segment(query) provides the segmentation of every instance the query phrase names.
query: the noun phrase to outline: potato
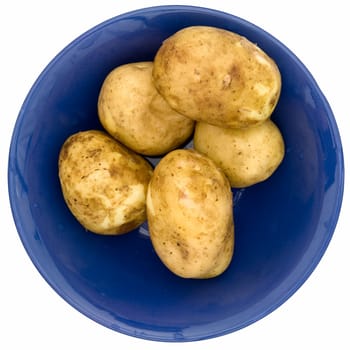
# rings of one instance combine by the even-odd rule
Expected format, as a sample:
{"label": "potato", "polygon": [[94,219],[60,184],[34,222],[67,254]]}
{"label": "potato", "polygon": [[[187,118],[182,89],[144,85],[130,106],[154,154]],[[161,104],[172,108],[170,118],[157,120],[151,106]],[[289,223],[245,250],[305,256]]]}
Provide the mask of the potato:
{"label": "potato", "polygon": [[194,128],[194,122],[190,119],[178,113],[170,107],[164,99],[157,91],[152,80],[152,76],[153,62],[139,62],[122,65],[116,68],[107,76],[103,84],[99,95],[98,104],[98,110],[99,118],[104,128],[115,138],[131,149],[141,154],[150,156],[161,155],[179,146],[187,140],[192,133]]}
{"label": "potato", "polygon": [[185,27],[164,41],[155,56],[153,72],[154,82],[157,88],[173,109],[195,120],[223,127],[240,128],[254,125],[260,123],[268,118],[274,109],[279,98],[281,86],[281,78],[279,70],[274,61],[257,46],[244,37],[229,31],[213,27],[201,26]]}
{"label": "potato", "polygon": [[77,133],[71,136],[64,142],[59,155],[59,178],[64,198],[69,208],[78,221],[89,231],[100,234],[122,234],[134,229],[146,220],[146,194],[149,181],[153,172],[152,167],[140,156],[129,150],[102,131],[90,130]]}
{"label": "potato", "polygon": [[232,258],[234,241],[233,202],[231,190],[228,180],[220,169],[215,165],[213,161],[193,150],[179,149],[168,153],[157,165],[149,185],[147,196],[147,213],[150,235],[153,246],[160,259],[172,272],[181,277],[202,279],[218,276],[228,267]]}
{"label": "potato", "polygon": [[263,123],[253,127],[241,129],[233,129],[223,128],[204,123],[197,123],[194,136],[194,148],[198,151],[212,159],[218,166],[222,168],[229,180],[232,187],[240,188],[249,186],[265,180],[273,174],[284,158],[284,141],[281,132],[274,122],[269,119]]}

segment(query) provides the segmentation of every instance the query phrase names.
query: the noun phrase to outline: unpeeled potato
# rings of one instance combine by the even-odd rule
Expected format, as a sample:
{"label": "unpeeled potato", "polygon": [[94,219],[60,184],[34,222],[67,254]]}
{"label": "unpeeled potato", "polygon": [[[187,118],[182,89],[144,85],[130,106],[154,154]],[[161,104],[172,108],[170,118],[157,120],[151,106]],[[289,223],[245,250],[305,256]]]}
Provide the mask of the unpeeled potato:
{"label": "unpeeled potato", "polygon": [[197,123],[194,136],[194,148],[198,151],[212,159],[225,173],[229,180],[232,187],[247,187],[263,181],[270,177],[275,171],[283,160],[285,151],[283,137],[278,127],[272,120],[268,119],[263,123],[253,127],[238,129],[233,129],[223,128],[204,123]]}
{"label": "unpeeled potato", "polygon": [[184,143],[192,134],[194,127],[194,122],[190,119],[173,110],[156,89],[153,83],[152,76],[153,62],[137,62],[119,66],[112,70],[107,76],[104,81],[99,95],[98,104],[98,113],[101,123],[107,132],[115,138],[134,151],[143,155],[152,156],[161,155],[174,149]]}
{"label": "unpeeled potato", "polygon": [[280,94],[281,84],[281,78],[279,70],[274,61],[262,50],[246,38],[230,31],[208,26],[193,26],[182,29],[165,40],[157,52],[154,61],[153,76],[155,85],[160,93],[167,101],[174,110],[195,120],[223,127],[239,128],[259,124],[270,116],[276,105]]}
{"label": "unpeeled potato", "polygon": [[149,181],[153,171],[149,163],[140,156],[129,150],[104,132],[95,130],[89,130],[73,134],[64,142],[59,155],[59,178],[64,198],[71,212],[86,229],[92,232],[102,234],[121,234],[131,231],[146,220],[146,194]]}
{"label": "unpeeled potato", "polygon": [[233,204],[230,184],[222,171],[215,165],[213,161],[193,150],[183,149],[170,152],[157,165],[149,185],[147,196],[147,213],[150,235],[153,246],[160,259],[172,272],[181,277],[188,278],[209,278],[217,276],[224,272],[232,260],[234,241]]}

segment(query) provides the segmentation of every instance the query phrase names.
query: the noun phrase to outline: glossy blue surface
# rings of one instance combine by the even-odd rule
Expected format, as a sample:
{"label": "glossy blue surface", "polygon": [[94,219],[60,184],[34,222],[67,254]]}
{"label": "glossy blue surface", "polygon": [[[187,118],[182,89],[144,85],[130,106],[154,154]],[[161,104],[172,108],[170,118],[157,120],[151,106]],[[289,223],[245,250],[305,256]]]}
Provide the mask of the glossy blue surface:
{"label": "glossy blue surface", "polygon": [[[166,341],[189,341],[217,336],[238,330],[258,320],[278,307],[298,289],[315,268],[325,251],[334,231],[341,205],[343,190],[343,161],[341,144],[336,124],[328,103],[307,69],[284,45],[256,26],[232,15],[202,8],[179,6],[169,6],[144,9],[119,16],[101,24],[84,34],[69,45],[48,65],[33,86],[22,107],[15,126],[10,149],[8,176],[10,201],[16,225],[23,244],[36,267],[49,284],[71,305],[92,319],[119,332],[142,338]],[[283,86],[281,97],[273,117],[283,133],[286,145],[286,157],[276,173],[266,182],[235,192],[235,210],[236,240],[234,259],[228,270],[222,276],[208,280],[186,280],[175,276],[162,265],[152,248],[147,231],[147,224],[127,235],[116,237],[104,237],[85,232],[69,212],[63,200],[58,179],[57,159],[61,145],[68,136],[77,131],[101,127],[98,121],[96,108],[98,92],[107,73],[116,66],[133,61],[152,60],[156,51],[164,39],[179,29],[190,25],[208,25],[220,27],[240,33],[255,42],[277,62],[282,74]]]}

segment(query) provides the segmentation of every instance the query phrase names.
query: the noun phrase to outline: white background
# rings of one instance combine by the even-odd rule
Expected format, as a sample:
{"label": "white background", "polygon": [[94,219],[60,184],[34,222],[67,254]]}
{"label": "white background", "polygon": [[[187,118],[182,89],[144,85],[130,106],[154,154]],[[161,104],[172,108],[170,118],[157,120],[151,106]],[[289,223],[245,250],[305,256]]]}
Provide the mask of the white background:
{"label": "white background", "polygon": [[30,0],[24,1],[13,0],[0,2],[0,84],[1,180],[0,285],[0,349],[116,349],[120,348],[131,349],[220,349],[229,347],[242,350],[247,349],[350,349],[350,282],[349,195],[346,187],[341,215],[335,233],[327,251],[317,268],[304,285],[284,304],[274,312],[258,322],[244,329],[229,335],[204,341],[188,343],[160,343],[141,340],[117,333],[97,324],[79,313],[58,296],[47,284],[34,267],[21,244],[12,219],[7,192],[7,164],[10,139],[16,118],[24,98],[37,77],[53,57],[80,34],[99,23],[124,12],[142,7],[164,4],[183,4],[204,6],[226,11],[252,22],[266,30],[288,46],[308,67],[326,96],[334,112],[342,138],[346,161],[349,165],[350,111],[349,37],[350,29],[345,1],[299,1],[243,0],[221,2],[217,1],[137,1],[79,0],[44,1]]}

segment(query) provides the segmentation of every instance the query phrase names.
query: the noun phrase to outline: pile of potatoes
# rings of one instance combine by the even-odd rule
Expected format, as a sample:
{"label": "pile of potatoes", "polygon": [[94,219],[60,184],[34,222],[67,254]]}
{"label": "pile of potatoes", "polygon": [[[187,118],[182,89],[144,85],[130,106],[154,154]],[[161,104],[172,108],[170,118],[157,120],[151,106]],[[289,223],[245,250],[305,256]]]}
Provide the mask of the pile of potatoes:
{"label": "pile of potatoes", "polygon": [[[98,100],[98,117],[105,131],[92,130],[77,132],[65,141],[59,154],[59,177],[64,198],[73,215],[87,230],[100,234],[121,234],[129,232],[147,220],[152,244],[161,261],[176,275],[186,278],[212,278],[224,272],[231,262],[234,248],[234,228],[232,188],[246,187],[268,179],[277,168],[284,158],[284,143],[281,133],[270,117],[278,101],[281,89],[281,77],[277,65],[266,53],[244,37],[229,31],[213,27],[195,26],[182,29],[165,40],[156,54],[153,62],[137,62],[119,66],[109,73],[102,85]],[[145,157],[162,156],[154,170]],[[192,138],[193,149],[182,147]]]}

